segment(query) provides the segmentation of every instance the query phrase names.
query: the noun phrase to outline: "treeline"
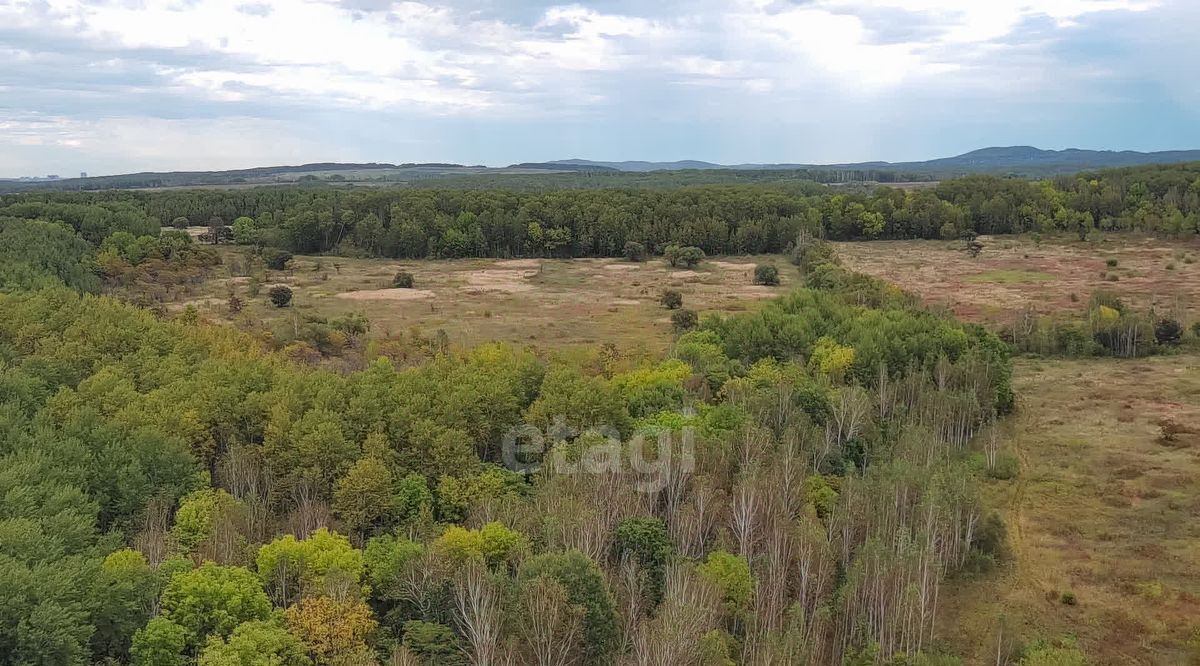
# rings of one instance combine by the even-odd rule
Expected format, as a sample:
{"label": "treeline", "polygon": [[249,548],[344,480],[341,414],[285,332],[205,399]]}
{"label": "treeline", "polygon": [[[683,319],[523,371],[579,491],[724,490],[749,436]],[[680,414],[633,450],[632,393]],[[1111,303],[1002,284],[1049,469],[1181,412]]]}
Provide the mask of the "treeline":
{"label": "treeline", "polygon": [[972,175],[920,189],[879,188],[871,192],[842,191],[808,183],[680,187],[669,189],[623,189],[531,191],[397,188],[364,190],[324,188],[264,188],[247,190],[25,194],[0,197],[0,215],[66,222],[91,240],[100,229],[143,224],[229,226],[240,221],[234,232],[236,242],[277,247],[298,253],[336,253],[394,257],[618,256],[628,241],[659,252],[669,244],[699,247],[709,254],[782,252],[801,230],[837,240],[887,238],[959,238],[976,234],[1067,232],[1085,237],[1093,231],[1135,230],[1174,235],[1194,235],[1200,227],[1200,163],[1120,169],[1038,181]]}
{"label": "treeline", "polygon": [[[983,570],[1004,556],[1003,526],[981,504],[969,455],[976,434],[1012,406],[1007,349],[995,336],[921,310],[895,289],[842,269],[825,244],[800,237],[794,255],[808,286],[752,314],[703,319],[662,361],[630,358],[609,346],[547,358],[502,344],[435,354],[426,362],[399,367],[381,355],[362,371],[340,373],[293,364],[244,333],[183,318],[168,322],[132,305],[59,287],[0,295],[0,599],[0,664],[513,664],[635,664],[954,663],[935,656],[938,586],[951,572]],[[156,243],[120,231],[101,243],[103,262],[140,265],[167,254],[202,262],[178,234]],[[512,454],[513,433],[545,444]]]}

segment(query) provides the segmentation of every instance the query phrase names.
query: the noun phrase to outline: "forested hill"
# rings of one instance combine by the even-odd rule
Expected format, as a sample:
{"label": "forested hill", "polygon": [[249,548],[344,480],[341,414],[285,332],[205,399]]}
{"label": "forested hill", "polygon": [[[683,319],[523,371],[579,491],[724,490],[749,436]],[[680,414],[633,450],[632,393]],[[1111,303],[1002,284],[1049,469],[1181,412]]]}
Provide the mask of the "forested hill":
{"label": "forested hill", "polygon": [[1009,173],[1028,176],[1050,175],[1102,168],[1200,161],[1200,150],[1185,150],[1154,152],[1081,150],[1077,149],[1045,150],[1029,146],[983,148],[952,157],[910,162],[893,162],[877,161],[850,163],[824,164],[776,163],[771,164],[751,163],[727,165],[691,160],[668,162],[622,161],[617,162],[574,159],[545,162],[544,167],[571,168],[602,168],[630,172],[693,170],[808,170],[831,169],[917,174],[940,177],[963,175],[970,173]]}
{"label": "forested hill", "polygon": [[1200,161],[1200,150],[1151,152],[1078,150],[1044,150],[1028,146],[986,148],[951,157],[913,162],[867,162],[834,164],[752,163],[726,165],[694,160],[666,162],[632,161],[611,162],[573,159],[520,163],[498,168],[447,163],[320,163],[292,166],[276,166],[220,171],[152,172],[50,180],[36,179],[0,179],[0,193],[24,191],[78,191],[117,189],[244,186],[257,185],[331,183],[346,185],[415,184],[448,180],[458,187],[493,187],[510,179],[528,187],[633,187],[797,180],[810,180],[823,183],[929,181],[980,173],[1035,177],[1069,174],[1092,169]]}

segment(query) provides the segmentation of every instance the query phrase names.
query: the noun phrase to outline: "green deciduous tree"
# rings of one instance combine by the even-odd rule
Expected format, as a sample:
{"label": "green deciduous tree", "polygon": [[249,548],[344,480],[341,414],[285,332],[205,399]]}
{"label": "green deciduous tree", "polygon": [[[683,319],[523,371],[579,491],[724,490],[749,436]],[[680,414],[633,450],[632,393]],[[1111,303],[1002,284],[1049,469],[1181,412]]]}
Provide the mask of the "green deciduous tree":
{"label": "green deciduous tree", "polygon": [[196,569],[175,575],[164,588],[161,599],[162,617],[186,630],[188,646],[196,647],[204,644],[209,636],[227,637],[241,623],[254,620],[264,620],[269,617],[272,607],[259,579],[254,573],[242,567],[226,566],[207,563]]}
{"label": "green deciduous tree", "polygon": [[235,628],[227,640],[216,636],[210,638],[199,657],[198,666],[308,666],[312,663],[306,653],[305,645],[284,628],[270,621],[250,621],[242,624]]}
{"label": "green deciduous tree", "polygon": [[616,612],[602,572],[597,564],[578,550],[562,553],[549,553],[535,556],[526,560],[522,565],[519,573],[520,581],[527,582],[545,575],[557,581],[567,593],[570,603],[583,607],[583,651],[586,664],[604,664],[619,647],[620,631]]}

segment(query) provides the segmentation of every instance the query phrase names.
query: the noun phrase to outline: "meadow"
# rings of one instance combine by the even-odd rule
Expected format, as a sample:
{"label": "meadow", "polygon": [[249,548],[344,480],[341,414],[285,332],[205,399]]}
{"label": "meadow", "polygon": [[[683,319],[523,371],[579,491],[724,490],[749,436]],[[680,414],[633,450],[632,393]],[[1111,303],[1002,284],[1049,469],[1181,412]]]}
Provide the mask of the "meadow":
{"label": "meadow", "polygon": [[[752,310],[763,301],[783,293],[799,280],[784,256],[766,255],[710,258],[694,270],[671,267],[661,260],[630,262],[618,259],[479,259],[406,261],[309,256],[296,256],[285,271],[266,271],[255,278],[248,274],[244,250],[223,247],[223,264],[188,296],[170,306],[176,310],[192,305],[205,317],[274,325],[300,317],[334,318],[360,312],[370,320],[371,336],[385,336],[416,329],[427,335],[444,330],[451,345],[464,348],[495,340],[547,349],[576,345],[610,343],[626,349],[660,353],[671,343],[670,311],[658,302],[664,288],[680,291],[686,307],[702,312],[731,313]],[[781,285],[770,287],[753,284],[754,266],[768,262],[779,266]],[[273,308],[266,295],[270,285],[287,284],[294,292],[292,308]],[[414,275],[413,289],[391,288],[392,278],[403,270]],[[246,303],[238,315],[228,313],[229,295],[236,294]],[[248,295],[250,280],[257,279],[263,284],[258,298]]]}
{"label": "meadow", "polygon": [[1178,311],[1182,318],[1193,320],[1200,314],[1200,242],[1167,240],[1131,234],[1107,234],[1085,242],[1061,237],[1038,239],[1031,236],[980,236],[984,248],[977,258],[967,255],[962,241],[921,240],[836,243],[839,254],[850,269],[880,278],[921,296],[928,303],[943,307],[962,319],[984,323],[1007,325],[1027,307],[1041,314],[1060,316],[1083,316],[1090,294],[1099,290],[1111,292],[1138,309],[1153,308],[1161,312]]}

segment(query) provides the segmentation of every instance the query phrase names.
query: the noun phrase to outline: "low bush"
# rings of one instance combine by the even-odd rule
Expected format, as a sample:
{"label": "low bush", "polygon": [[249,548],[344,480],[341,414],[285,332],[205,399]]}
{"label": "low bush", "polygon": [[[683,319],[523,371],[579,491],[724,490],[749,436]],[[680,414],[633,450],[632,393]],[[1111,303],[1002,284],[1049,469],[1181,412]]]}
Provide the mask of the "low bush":
{"label": "low bush", "polygon": [[263,252],[262,257],[267,267],[272,270],[285,270],[289,262],[292,260],[293,256],[290,252],[274,249],[268,249]]}
{"label": "low bush", "polygon": [[1009,480],[1017,477],[1019,473],[1019,461],[1013,454],[1006,452],[1000,452],[997,457],[994,465],[987,470],[988,477],[999,480]]}
{"label": "low bush", "polygon": [[284,285],[275,285],[269,291],[269,297],[272,303],[278,308],[287,307],[291,302],[293,297],[293,293],[291,289]]}
{"label": "low bush", "polygon": [[1184,331],[1183,327],[1179,321],[1169,318],[1164,317],[1157,320],[1155,324],[1154,333],[1156,341],[1161,345],[1177,345],[1180,341]]}
{"label": "low bush", "polygon": [[414,278],[413,274],[407,271],[400,271],[393,277],[392,284],[393,288],[413,288],[414,284]]}
{"label": "low bush", "polygon": [[754,274],[754,283],[759,285],[772,286],[779,285],[780,281],[778,268],[772,264],[760,264],[755,267]]}
{"label": "low bush", "polygon": [[678,332],[686,332],[696,327],[698,322],[698,316],[695,311],[687,309],[679,309],[672,313],[671,319],[674,329]]}

